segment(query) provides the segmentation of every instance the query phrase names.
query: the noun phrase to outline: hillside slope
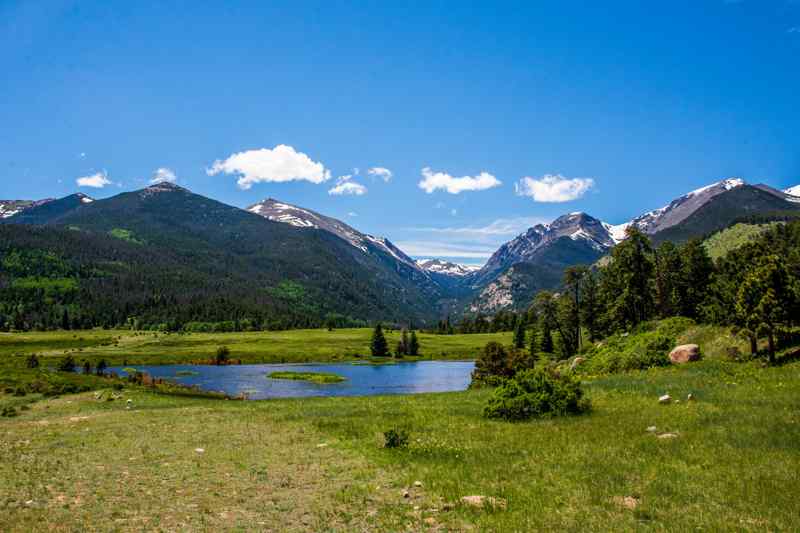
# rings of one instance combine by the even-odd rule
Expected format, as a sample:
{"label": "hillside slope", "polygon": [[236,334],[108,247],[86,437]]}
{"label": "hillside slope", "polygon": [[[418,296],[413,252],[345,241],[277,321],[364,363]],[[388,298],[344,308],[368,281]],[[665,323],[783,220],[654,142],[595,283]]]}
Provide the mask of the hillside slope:
{"label": "hillside slope", "polygon": [[[35,221],[40,228],[34,231],[28,225],[10,224],[0,225],[1,252],[34,256],[51,253],[59,267],[55,277],[77,280],[78,288],[58,297],[59,306],[101,321],[100,309],[117,323],[129,316],[146,317],[147,322],[163,321],[230,320],[256,317],[262,322],[298,325],[318,324],[330,312],[364,320],[416,321],[420,324],[437,317],[429,299],[415,285],[328,232],[294,228],[215,201],[170,184],[161,184],[90,203],[79,202],[70,209],[31,210],[23,221]],[[29,272],[6,264],[0,271],[9,300],[18,302],[33,296],[20,290],[20,278],[54,277],[46,272]]]}

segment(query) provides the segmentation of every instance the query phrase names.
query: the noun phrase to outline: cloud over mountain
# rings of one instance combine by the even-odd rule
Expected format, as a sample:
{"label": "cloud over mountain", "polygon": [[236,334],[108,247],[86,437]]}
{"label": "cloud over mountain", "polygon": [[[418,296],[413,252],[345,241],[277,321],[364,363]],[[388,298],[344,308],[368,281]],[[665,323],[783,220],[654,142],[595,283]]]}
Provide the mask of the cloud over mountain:
{"label": "cloud over mountain", "polygon": [[487,172],[482,172],[477,176],[473,177],[469,176],[455,177],[445,172],[435,172],[428,167],[424,167],[421,172],[423,178],[417,185],[428,194],[440,189],[452,194],[458,194],[465,191],[480,191],[500,186],[501,182],[493,175]]}
{"label": "cloud over mountain", "polygon": [[556,203],[567,202],[580,198],[594,186],[595,182],[592,178],[569,178],[559,175],[546,175],[541,178],[524,177],[515,184],[516,195],[531,197],[535,202]]}
{"label": "cloud over mountain", "polygon": [[102,171],[89,175],[77,178],[75,183],[80,187],[103,188],[113,183],[109,180],[105,171]]}
{"label": "cloud over mountain", "polygon": [[327,181],[331,176],[330,171],[320,162],[315,162],[307,154],[297,151],[291,146],[281,144],[272,149],[265,148],[245,151],[233,154],[225,160],[216,160],[207,171],[207,175],[215,175],[220,173],[238,175],[238,186],[245,190],[249,189],[255,184],[266,182],[308,181],[317,184]]}

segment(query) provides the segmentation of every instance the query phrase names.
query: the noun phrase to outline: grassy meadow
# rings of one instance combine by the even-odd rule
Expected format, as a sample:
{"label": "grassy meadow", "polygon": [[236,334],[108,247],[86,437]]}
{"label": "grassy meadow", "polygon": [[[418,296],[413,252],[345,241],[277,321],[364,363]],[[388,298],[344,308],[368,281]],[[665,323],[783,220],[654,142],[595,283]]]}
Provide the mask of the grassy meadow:
{"label": "grassy meadow", "polygon": [[[0,531],[149,530],[401,531],[664,530],[797,531],[800,525],[795,496],[800,490],[800,363],[764,369],[757,363],[706,362],[594,379],[584,383],[594,410],[583,416],[519,423],[490,421],[480,416],[490,390],[394,397],[341,398],[237,402],[159,395],[127,387],[116,401],[106,401],[111,391],[64,396],[32,403],[15,418],[0,419]],[[382,449],[382,433],[393,427],[410,431],[410,445],[404,449]],[[458,504],[468,494],[503,498],[506,507],[481,510]],[[661,406],[656,399],[666,392],[682,402]],[[31,402],[32,398],[0,397],[0,403]]]}
{"label": "grassy meadow", "polygon": [[[230,357],[246,363],[292,363],[337,361],[368,357],[372,330],[368,328],[329,330],[323,329],[236,333],[166,333],[99,330],[73,332],[67,331],[23,333],[0,333],[0,364],[18,364],[17,356],[38,353],[45,361],[59,359],[70,353],[78,362],[89,359],[93,364],[103,358],[111,365],[173,364],[212,359],[218,347],[227,346],[230,350]],[[500,333],[468,335],[439,335],[418,333],[421,357],[439,359],[473,359],[488,341],[511,343],[512,333]],[[400,339],[400,331],[384,331],[392,351]]]}

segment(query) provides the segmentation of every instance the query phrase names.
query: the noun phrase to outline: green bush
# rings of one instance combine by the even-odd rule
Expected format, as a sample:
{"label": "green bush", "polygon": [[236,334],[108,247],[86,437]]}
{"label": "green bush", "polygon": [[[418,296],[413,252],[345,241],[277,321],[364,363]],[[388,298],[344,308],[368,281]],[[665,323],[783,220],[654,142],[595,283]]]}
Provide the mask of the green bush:
{"label": "green bush", "polygon": [[580,387],[580,382],[567,375],[562,375],[550,369],[534,369],[521,372],[496,389],[484,410],[484,416],[512,421],[519,421],[537,417],[547,417],[581,413],[587,411],[590,406],[589,401],[583,398],[583,392]]}
{"label": "green bush", "polygon": [[403,429],[393,428],[385,432],[384,433],[384,447],[390,449],[399,448],[403,448],[407,446],[409,441],[409,432]]}
{"label": "green bush", "polygon": [[644,323],[630,333],[613,335],[585,353],[587,360],[586,364],[579,367],[579,371],[594,374],[603,374],[642,370],[654,367],[666,366],[670,364],[669,353],[676,345],[679,337],[695,323],[689,319],[677,317],[664,320]]}

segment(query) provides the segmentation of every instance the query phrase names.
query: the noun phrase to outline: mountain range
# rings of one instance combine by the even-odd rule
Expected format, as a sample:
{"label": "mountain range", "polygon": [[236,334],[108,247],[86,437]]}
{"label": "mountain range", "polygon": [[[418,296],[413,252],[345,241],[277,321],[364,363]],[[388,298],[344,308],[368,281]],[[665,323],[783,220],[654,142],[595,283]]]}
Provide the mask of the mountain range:
{"label": "mountain range", "polygon": [[[78,280],[84,298],[103,299],[96,287],[115,287],[116,301],[105,301],[102,306],[108,313],[149,317],[149,321],[166,319],[152,300],[172,302],[185,308],[180,320],[215,320],[256,315],[279,326],[287,315],[291,324],[305,320],[314,324],[333,314],[355,320],[430,323],[446,313],[492,313],[502,309],[524,307],[539,290],[558,288],[564,269],[575,264],[593,264],[625,238],[625,230],[633,225],[656,241],[680,242],[714,233],[742,219],[776,217],[800,211],[800,186],[781,191],[762,184],[752,185],[733,177],[690,192],[665,206],[614,226],[580,211],[564,215],[549,224],[538,224],[500,247],[479,270],[434,258],[414,260],[387,239],[361,232],[338,219],[270,198],[243,210],[195,194],[182,187],[166,182],[98,201],[80,193],[55,200],[27,201],[0,201],[0,252],[40,249],[57,253]],[[0,284],[13,285],[15,274],[0,269]],[[120,300],[120,287],[128,288]]]}

